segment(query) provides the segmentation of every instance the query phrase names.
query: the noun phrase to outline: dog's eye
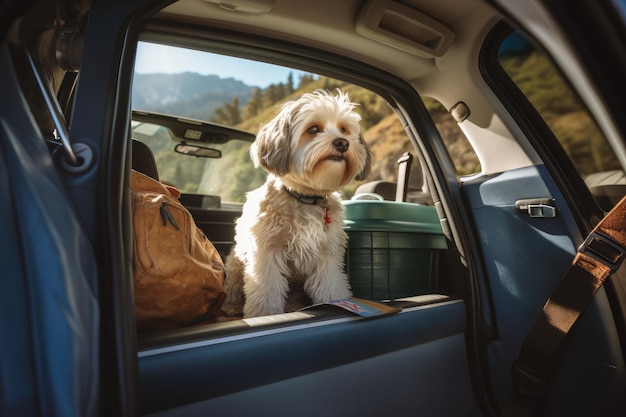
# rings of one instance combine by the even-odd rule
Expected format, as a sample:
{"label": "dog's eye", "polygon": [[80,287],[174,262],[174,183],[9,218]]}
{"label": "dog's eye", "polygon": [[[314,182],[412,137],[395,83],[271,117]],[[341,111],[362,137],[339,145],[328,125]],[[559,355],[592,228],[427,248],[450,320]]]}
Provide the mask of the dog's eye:
{"label": "dog's eye", "polygon": [[312,134],[316,134],[320,132],[320,128],[316,125],[309,127],[306,131],[307,133]]}
{"label": "dog's eye", "polygon": [[341,129],[340,127],[341,133],[346,133],[347,129],[345,127],[341,127]]}

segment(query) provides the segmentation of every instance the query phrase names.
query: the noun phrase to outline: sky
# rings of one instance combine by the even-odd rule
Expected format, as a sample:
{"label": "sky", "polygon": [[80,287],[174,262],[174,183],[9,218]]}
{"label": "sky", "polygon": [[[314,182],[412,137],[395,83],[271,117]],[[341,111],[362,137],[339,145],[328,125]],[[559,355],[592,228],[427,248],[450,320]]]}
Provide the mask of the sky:
{"label": "sky", "polygon": [[269,85],[287,81],[289,73],[293,74],[293,82],[297,85],[301,75],[306,73],[289,68],[209,53],[143,42],[139,42],[135,70],[135,72],[143,74],[152,73],[171,73],[194,72],[204,75],[216,75],[222,78],[234,78],[241,81],[250,86],[255,86],[263,88]]}

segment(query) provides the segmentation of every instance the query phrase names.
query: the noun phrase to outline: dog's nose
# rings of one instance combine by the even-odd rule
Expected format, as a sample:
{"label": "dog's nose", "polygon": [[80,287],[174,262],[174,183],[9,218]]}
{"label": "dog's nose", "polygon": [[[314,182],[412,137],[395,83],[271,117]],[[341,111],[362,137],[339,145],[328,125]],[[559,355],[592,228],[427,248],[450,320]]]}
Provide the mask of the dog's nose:
{"label": "dog's nose", "polygon": [[349,141],[343,138],[335,138],[332,143],[335,148],[336,149],[340,152],[343,153],[347,151],[349,147]]}

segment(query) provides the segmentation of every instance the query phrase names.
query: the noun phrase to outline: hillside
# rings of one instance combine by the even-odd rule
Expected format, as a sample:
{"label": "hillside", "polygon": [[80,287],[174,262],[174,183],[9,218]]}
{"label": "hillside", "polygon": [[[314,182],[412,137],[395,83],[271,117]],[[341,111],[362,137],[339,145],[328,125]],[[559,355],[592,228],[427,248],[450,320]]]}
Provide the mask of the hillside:
{"label": "hillside", "polygon": [[[400,121],[386,102],[378,95],[362,88],[326,78],[321,77],[302,86],[273,105],[261,109],[257,115],[241,122],[237,127],[251,132],[256,132],[262,124],[268,121],[275,115],[280,104],[288,100],[296,98],[307,91],[311,91],[318,88],[332,90],[339,88],[351,95],[351,100],[359,104],[355,110],[362,115],[362,126],[364,130],[364,138],[370,146],[374,155],[372,173],[366,181],[383,180],[395,181],[397,174],[397,160],[404,152],[409,151],[415,155],[415,151]],[[431,99],[425,98],[425,103],[456,164],[458,173],[462,175],[478,172],[480,168],[479,162],[457,124],[439,103]],[[414,170],[410,181],[417,187],[421,187],[422,179]],[[360,184],[354,183],[343,189],[344,196],[351,196],[354,190]],[[227,119],[218,121],[228,123]]]}
{"label": "hillside", "polygon": [[214,75],[203,75],[187,72],[178,74],[135,74],[133,82],[132,102],[134,109],[138,109],[185,116],[204,120],[208,120],[214,116],[215,110],[236,97],[242,102],[246,102],[250,99],[255,88],[247,85],[242,82],[232,78],[224,79]]}
{"label": "hillside", "polygon": [[531,50],[523,50],[507,54],[501,61],[502,66],[541,114],[544,119],[572,160],[578,171],[582,176],[596,172],[612,170],[621,168],[613,151],[593,120],[569,87],[561,79],[549,60],[543,55]]}

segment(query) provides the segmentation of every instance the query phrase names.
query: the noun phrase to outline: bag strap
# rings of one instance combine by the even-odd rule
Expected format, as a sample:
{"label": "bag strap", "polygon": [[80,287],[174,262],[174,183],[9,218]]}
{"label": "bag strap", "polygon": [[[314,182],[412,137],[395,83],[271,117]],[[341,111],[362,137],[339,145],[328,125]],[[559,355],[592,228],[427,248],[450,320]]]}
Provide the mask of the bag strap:
{"label": "bag strap", "polygon": [[596,226],[578,249],[570,267],[545,305],[527,335],[521,347],[519,357],[514,363],[511,371],[513,382],[513,389],[501,415],[505,417],[525,417],[534,415],[545,394],[548,379],[554,360],[568,333],[600,287],[609,276],[619,268],[626,254],[626,196],[596,225]]}

